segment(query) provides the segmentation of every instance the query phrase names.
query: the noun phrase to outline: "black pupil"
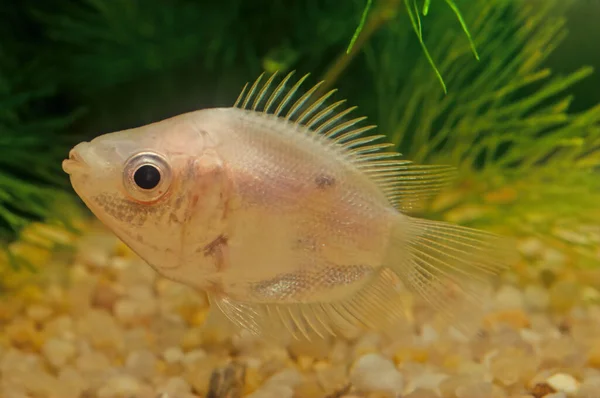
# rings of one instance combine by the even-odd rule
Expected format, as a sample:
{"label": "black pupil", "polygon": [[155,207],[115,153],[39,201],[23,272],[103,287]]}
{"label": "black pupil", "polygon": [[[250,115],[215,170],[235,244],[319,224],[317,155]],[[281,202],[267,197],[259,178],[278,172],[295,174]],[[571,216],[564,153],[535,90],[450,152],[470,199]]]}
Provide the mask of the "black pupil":
{"label": "black pupil", "polygon": [[144,165],[135,171],[134,176],[134,180],[137,185],[138,186],[143,189],[153,189],[159,184],[161,176],[160,173],[156,167],[149,165]]}

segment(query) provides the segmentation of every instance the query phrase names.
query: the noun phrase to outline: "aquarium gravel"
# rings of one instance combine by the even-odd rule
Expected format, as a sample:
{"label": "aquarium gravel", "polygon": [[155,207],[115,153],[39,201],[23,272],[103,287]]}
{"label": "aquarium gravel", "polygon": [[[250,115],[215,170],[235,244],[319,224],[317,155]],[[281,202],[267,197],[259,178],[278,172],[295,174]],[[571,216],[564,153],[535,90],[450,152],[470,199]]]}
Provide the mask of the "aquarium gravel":
{"label": "aquarium gravel", "polygon": [[[496,288],[492,306],[483,321],[481,338],[469,340],[426,314],[428,308],[416,305],[407,314],[406,328],[392,340],[376,334],[359,335],[351,341],[339,340],[291,343],[288,347],[273,345],[243,333],[232,336],[214,328],[202,329],[209,307],[205,296],[180,284],[161,278],[101,225],[92,224],[76,241],[76,253],[59,253],[38,259],[43,263],[37,273],[20,272],[12,276],[21,280],[4,293],[0,305],[0,398],[50,397],[151,398],[231,397],[274,398],[310,397],[497,398],[565,397],[594,398],[600,396],[600,293],[593,286],[600,285],[600,269],[575,271],[564,254],[531,238],[522,240],[519,245],[523,260]],[[27,252],[31,260],[36,255],[32,245]]]}

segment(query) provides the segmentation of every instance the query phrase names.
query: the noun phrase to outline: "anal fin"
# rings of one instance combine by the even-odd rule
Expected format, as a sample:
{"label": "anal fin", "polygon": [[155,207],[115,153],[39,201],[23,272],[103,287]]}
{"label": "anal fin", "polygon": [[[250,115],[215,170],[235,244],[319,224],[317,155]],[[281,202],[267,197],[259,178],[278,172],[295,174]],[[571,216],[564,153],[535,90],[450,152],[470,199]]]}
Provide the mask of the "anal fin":
{"label": "anal fin", "polygon": [[399,280],[391,270],[382,268],[376,271],[366,284],[346,298],[328,302],[276,303],[264,302],[258,303],[233,300],[227,296],[213,297],[212,301],[232,323],[258,336],[280,340],[285,340],[290,337],[301,340],[325,339],[332,336],[351,338],[366,330],[373,330],[390,332],[403,320],[407,320],[407,306],[398,284]]}

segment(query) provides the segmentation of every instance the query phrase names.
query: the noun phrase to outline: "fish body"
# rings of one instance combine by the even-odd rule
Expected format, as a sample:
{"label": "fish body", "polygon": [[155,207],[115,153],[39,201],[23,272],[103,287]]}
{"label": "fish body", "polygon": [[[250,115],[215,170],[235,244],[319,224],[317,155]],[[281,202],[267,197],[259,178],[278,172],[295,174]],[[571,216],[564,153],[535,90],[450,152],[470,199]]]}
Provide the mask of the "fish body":
{"label": "fish body", "polygon": [[450,317],[462,304],[478,305],[480,288],[487,286],[486,278],[503,268],[496,236],[444,223],[417,219],[402,213],[417,201],[436,193],[451,177],[453,169],[443,166],[419,166],[397,158],[398,154],[384,150],[389,144],[374,143],[383,136],[364,135],[375,126],[356,127],[364,118],[344,120],[349,111],[336,112],[341,102],[328,106],[322,105],[332,92],[311,103],[307,101],[318,85],[295,102],[291,102],[303,78],[290,91],[284,88],[290,74],[271,92],[275,74],[259,90],[259,78],[248,92],[243,91],[234,107],[209,109],[188,113],[142,127],[103,135],[74,148],[62,166],[70,175],[75,190],[94,214],[151,266],[166,277],[207,292],[213,306],[235,324],[260,335],[280,331],[303,337],[343,334],[357,328],[380,329],[401,320],[398,285],[403,284]]}

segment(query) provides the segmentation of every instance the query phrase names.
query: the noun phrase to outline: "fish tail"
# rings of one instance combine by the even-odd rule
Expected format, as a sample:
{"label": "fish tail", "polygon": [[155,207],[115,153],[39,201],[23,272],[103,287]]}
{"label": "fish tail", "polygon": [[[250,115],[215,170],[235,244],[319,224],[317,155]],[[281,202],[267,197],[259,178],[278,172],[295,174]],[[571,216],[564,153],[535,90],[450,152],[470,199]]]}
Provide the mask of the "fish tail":
{"label": "fish tail", "polygon": [[443,320],[463,333],[472,336],[478,328],[485,311],[485,299],[491,291],[493,277],[508,267],[514,259],[514,246],[510,240],[487,232],[443,222],[420,219],[402,215],[394,215],[396,219],[392,228],[389,248],[385,258],[384,265],[394,271],[408,290],[414,293],[422,300],[441,315]]}

